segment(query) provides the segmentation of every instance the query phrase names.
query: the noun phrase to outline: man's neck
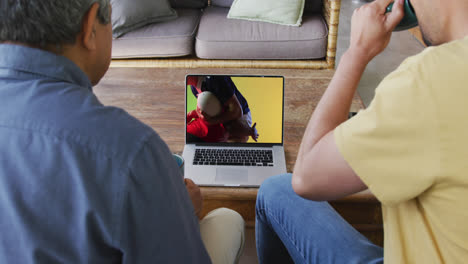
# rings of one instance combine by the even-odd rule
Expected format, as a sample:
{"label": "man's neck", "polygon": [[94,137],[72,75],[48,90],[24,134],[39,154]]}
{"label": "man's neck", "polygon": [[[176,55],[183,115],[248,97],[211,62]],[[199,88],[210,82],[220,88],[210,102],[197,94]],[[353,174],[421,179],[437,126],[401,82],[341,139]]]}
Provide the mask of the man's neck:
{"label": "man's neck", "polygon": [[468,36],[468,16],[465,14],[468,14],[468,1],[457,1],[458,6],[453,5],[448,8],[449,20],[447,25],[448,35],[448,41],[450,41],[462,39]]}
{"label": "man's neck", "polygon": [[43,50],[57,55],[66,57],[77,65],[89,78],[90,74],[88,69],[86,66],[88,65],[83,61],[86,61],[86,57],[81,51],[78,45],[63,45],[59,44],[55,45],[47,45],[43,47],[20,42],[8,41],[4,41],[0,43],[0,44],[4,44],[17,45],[32,48]]}

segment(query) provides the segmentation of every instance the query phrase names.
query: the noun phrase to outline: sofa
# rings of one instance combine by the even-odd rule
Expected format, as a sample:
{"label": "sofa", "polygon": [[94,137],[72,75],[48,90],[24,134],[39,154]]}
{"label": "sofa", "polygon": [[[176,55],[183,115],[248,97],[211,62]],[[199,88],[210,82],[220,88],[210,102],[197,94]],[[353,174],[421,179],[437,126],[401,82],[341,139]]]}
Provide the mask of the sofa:
{"label": "sofa", "polygon": [[176,14],[176,18],[148,24],[132,30],[113,39],[112,62],[111,67],[174,67],[195,68],[199,67],[226,68],[291,68],[314,69],[333,69],[335,65],[336,44],[341,0],[305,0],[301,24],[300,26],[291,26],[265,22],[226,18],[234,0],[168,0]]}

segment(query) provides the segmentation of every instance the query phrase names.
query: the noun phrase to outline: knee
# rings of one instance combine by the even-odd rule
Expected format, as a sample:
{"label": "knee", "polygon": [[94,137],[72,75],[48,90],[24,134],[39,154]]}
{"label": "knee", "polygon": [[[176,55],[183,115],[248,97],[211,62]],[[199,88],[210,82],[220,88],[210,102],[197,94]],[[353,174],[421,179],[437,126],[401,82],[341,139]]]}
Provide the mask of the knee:
{"label": "knee", "polygon": [[292,176],[291,174],[281,174],[283,175],[278,175],[267,178],[261,185],[258,192],[257,197],[257,201],[260,199],[273,199],[279,195],[277,194],[282,194],[287,193],[287,192],[292,190],[291,182]]}
{"label": "knee", "polygon": [[237,263],[243,250],[245,238],[245,224],[241,215],[233,210],[225,208],[220,208],[212,211],[205,216],[200,222],[200,228],[201,236],[213,264],[223,263]]}
{"label": "knee", "polygon": [[218,223],[222,225],[229,226],[234,228],[240,232],[244,232],[245,222],[242,216],[237,212],[233,210],[226,208],[219,208],[210,212],[203,218],[201,223]]}
{"label": "knee", "polygon": [[268,204],[280,204],[281,200],[293,193],[291,184],[291,180],[292,174],[283,174],[279,175],[273,176],[265,180],[261,185],[258,192],[257,197],[256,207],[257,211],[268,207]]}

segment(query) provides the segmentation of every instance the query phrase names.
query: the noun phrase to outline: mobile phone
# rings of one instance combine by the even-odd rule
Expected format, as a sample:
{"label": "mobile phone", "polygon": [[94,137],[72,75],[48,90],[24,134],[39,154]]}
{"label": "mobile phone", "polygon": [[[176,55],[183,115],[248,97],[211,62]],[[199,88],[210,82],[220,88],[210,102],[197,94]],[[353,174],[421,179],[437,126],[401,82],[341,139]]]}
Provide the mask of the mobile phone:
{"label": "mobile phone", "polygon": [[[400,31],[415,27],[419,24],[418,23],[416,15],[414,10],[409,0],[405,0],[404,7],[404,13],[405,13],[403,18],[400,22],[395,28],[394,31]],[[394,2],[387,6],[386,13],[391,12]]]}

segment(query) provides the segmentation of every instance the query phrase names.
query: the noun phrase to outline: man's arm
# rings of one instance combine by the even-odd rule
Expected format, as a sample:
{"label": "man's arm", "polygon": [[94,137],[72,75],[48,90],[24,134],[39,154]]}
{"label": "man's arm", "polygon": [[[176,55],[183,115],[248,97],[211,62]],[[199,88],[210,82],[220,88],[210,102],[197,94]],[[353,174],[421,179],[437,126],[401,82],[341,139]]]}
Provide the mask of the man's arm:
{"label": "man's arm", "polygon": [[191,179],[185,178],[184,181],[188,193],[192,202],[192,204],[195,210],[195,214],[200,218],[200,216],[203,206],[203,197],[200,190],[199,186],[194,183]]}
{"label": "man's arm", "polygon": [[391,32],[403,16],[402,0],[397,0],[391,13],[385,15],[385,8],[394,0],[377,0],[355,10],[352,18],[351,41],[350,46],[343,56],[335,74],[330,84],[319,103],[310,120],[304,135],[295,165],[292,182],[295,192],[306,198],[314,200],[333,200],[366,189],[366,186],[347,163],[339,152],[333,137],[333,131],[337,126],[346,121],[353,97],[360,79],[368,62],[385,49],[391,37]]}
{"label": "man's arm", "polygon": [[122,190],[115,201],[120,201],[116,217],[115,238],[115,245],[124,253],[125,263],[211,263],[202,240],[200,233],[198,219],[196,215],[201,209],[201,196],[197,186],[188,181],[184,184],[177,165],[169,149],[157,135],[153,134],[147,140],[133,160],[127,174],[123,175]]}

